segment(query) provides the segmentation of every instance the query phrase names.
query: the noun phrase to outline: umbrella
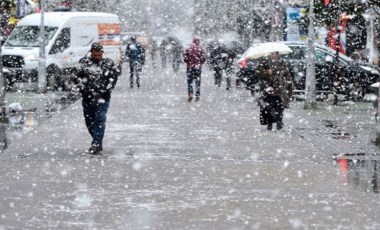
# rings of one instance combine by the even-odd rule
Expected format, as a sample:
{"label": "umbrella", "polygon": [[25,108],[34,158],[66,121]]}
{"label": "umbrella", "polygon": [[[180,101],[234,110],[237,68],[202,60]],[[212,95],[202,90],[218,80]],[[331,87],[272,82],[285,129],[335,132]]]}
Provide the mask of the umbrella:
{"label": "umbrella", "polygon": [[257,44],[249,48],[243,56],[244,58],[251,59],[257,59],[268,56],[270,53],[275,52],[279,52],[280,55],[287,54],[291,53],[292,51],[286,44],[279,42],[266,42],[268,43],[263,43]]}

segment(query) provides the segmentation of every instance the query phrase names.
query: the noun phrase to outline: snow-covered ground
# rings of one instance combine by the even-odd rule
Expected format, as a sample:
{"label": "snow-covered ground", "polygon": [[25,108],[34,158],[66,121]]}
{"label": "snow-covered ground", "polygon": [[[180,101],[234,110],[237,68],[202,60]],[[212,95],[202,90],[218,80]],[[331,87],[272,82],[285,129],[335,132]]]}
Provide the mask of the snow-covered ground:
{"label": "snow-covered ground", "polygon": [[259,108],[247,90],[225,90],[225,80],[221,88],[213,86],[213,75],[204,67],[200,102],[187,102],[186,76],[183,67],[177,75],[170,69],[153,69],[145,65],[141,89],[130,89],[126,70],[120,79],[111,99],[111,104],[108,114],[103,156],[91,156],[85,152],[89,148],[90,138],[84,124],[80,100],[45,121],[24,137],[22,142],[12,145],[1,155],[0,164],[0,228],[7,229],[39,228],[52,229],[276,229],[380,229],[378,194],[364,191],[359,184],[349,184],[357,174],[347,172],[333,160],[334,154],[363,152],[372,155],[378,153],[378,149],[372,145],[374,120],[370,103],[342,103],[338,106],[320,103],[320,110],[302,110],[302,102],[293,102],[285,112],[285,128],[280,131],[267,131],[265,126],[259,125]]}

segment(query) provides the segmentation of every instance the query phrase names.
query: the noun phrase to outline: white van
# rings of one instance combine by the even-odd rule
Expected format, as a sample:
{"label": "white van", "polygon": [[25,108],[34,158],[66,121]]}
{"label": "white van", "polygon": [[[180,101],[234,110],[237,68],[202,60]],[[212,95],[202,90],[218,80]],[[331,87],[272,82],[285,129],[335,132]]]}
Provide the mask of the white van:
{"label": "white van", "polygon": [[[78,65],[79,59],[85,56],[88,52],[93,42],[100,42],[104,48],[105,55],[113,60],[118,65],[121,61],[121,52],[120,23],[117,15],[107,13],[87,12],[49,12],[44,15],[46,46],[46,71],[48,87],[51,88],[64,87],[64,84],[68,82],[68,77]],[[2,52],[3,66],[9,70],[11,74],[7,76],[8,81],[28,81],[35,82],[38,78],[39,50],[39,35],[41,18],[41,14],[33,14],[25,17],[20,21],[2,47]]]}

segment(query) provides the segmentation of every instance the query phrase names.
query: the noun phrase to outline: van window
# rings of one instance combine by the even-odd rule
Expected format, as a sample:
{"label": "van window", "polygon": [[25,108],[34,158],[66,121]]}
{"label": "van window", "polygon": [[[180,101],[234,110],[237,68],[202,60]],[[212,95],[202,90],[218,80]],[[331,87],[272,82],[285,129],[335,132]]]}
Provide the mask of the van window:
{"label": "van window", "polygon": [[94,41],[97,41],[98,36],[98,32],[95,26],[97,25],[93,24],[89,24],[85,22],[81,21],[77,22],[72,21],[73,25],[71,28],[71,35],[72,37],[71,42],[72,47],[74,47],[89,48]]}
{"label": "van window", "polygon": [[[5,46],[22,47],[39,47],[40,26],[16,26],[15,28],[8,39],[5,44]],[[47,41],[51,39],[57,31],[58,27],[53,27],[45,26],[45,37]]]}
{"label": "van window", "polygon": [[63,28],[60,33],[57,37],[49,53],[50,54],[55,54],[63,51],[70,47],[70,38],[71,40],[70,32],[70,28]]}

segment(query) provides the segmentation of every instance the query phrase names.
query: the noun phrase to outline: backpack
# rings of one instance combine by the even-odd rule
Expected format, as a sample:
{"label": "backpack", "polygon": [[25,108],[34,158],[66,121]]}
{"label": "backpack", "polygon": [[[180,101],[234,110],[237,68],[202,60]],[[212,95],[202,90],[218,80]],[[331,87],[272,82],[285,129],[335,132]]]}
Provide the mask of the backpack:
{"label": "backpack", "polygon": [[138,61],[142,63],[145,61],[145,54],[144,56],[145,49],[140,45],[142,44],[136,43],[131,43],[127,45],[126,56],[128,56],[131,62],[132,61]]}

